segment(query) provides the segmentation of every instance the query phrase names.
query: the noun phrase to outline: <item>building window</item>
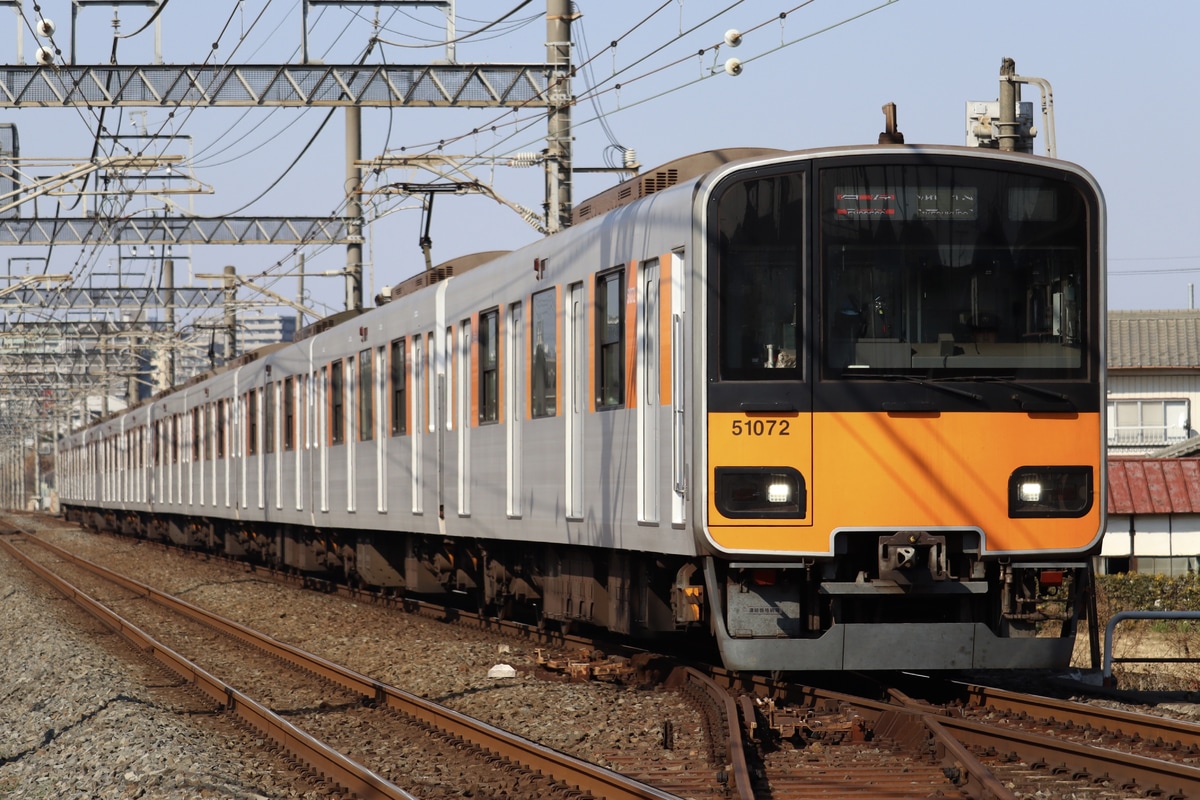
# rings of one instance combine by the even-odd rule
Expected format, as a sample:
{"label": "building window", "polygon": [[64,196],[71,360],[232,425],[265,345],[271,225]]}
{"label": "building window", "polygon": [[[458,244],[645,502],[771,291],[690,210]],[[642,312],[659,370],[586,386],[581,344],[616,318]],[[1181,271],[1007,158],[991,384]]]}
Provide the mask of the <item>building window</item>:
{"label": "building window", "polygon": [[359,441],[372,441],[374,425],[374,410],[373,403],[374,395],[372,350],[366,349],[359,353],[359,384],[358,388],[359,400],[358,406],[359,426]]}
{"label": "building window", "polygon": [[498,422],[499,395],[498,390],[499,363],[498,354],[499,350],[498,335],[498,309],[480,315],[479,348],[480,374],[479,397],[479,422],[484,423]]}
{"label": "building window", "polygon": [[329,368],[330,382],[330,444],[340,444],[345,442],[345,424],[343,362],[339,359],[331,363]]}
{"label": "building window", "polygon": [[406,401],[407,379],[406,340],[402,338],[391,342],[391,358],[390,369],[391,391],[391,434],[395,436],[404,434],[407,430],[407,414]]}
{"label": "building window", "polygon": [[597,408],[613,408],[624,405],[624,353],[625,349],[624,270],[614,270],[597,277],[596,294],[596,340]]}
{"label": "building window", "polygon": [[1112,400],[1108,401],[1108,445],[1113,446],[1164,446],[1185,440],[1191,436],[1189,403],[1187,399],[1176,398],[1172,399],[1144,399]]}
{"label": "building window", "polygon": [[556,289],[550,289],[534,295],[532,300],[531,381],[531,410],[533,418],[552,417],[556,415],[557,363],[557,326]]}

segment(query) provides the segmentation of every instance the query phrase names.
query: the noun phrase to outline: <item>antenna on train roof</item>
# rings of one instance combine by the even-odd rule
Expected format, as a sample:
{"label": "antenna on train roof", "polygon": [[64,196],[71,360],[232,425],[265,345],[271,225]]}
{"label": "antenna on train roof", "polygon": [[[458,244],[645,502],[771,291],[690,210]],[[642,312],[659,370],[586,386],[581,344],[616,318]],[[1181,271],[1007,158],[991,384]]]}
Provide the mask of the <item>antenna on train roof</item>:
{"label": "antenna on train roof", "polygon": [[894,102],[890,102],[881,107],[885,117],[885,130],[879,134],[878,140],[878,144],[904,144],[904,135],[898,130],[897,117],[897,107]]}

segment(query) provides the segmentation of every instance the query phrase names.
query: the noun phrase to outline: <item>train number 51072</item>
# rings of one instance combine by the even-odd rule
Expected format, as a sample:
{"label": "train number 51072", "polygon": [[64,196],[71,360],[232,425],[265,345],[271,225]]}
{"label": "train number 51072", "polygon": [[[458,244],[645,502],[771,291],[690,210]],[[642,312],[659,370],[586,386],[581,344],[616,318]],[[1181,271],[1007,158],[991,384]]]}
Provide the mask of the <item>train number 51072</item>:
{"label": "train number 51072", "polygon": [[757,420],[733,420],[732,425],[732,435],[737,436],[788,436],[790,424],[788,420]]}

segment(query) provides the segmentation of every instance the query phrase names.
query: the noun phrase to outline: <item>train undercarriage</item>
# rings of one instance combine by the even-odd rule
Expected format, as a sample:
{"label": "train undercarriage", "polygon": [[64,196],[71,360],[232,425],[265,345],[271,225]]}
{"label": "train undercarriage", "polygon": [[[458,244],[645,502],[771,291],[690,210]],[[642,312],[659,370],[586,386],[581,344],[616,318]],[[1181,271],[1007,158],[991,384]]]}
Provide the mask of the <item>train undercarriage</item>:
{"label": "train undercarriage", "polygon": [[68,519],[96,530],[161,541],[403,596],[454,594],[474,601],[480,611],[503,618],[536,620],[569,629],[578,624],[642,638],[694,632],[714,635],[729,668],[761,671],[879,669],[1055,668],[1069,665],[1078,621],[1083,617],[1089,577],[1084,562],[1020,563],[980,559],[973,533],[912,531],[863,533],[840,537],[838,559],[785,562],[691,559],[663,555],[396,533],[342,532],[295,526],[250,525],[222,520],[66,509]]}

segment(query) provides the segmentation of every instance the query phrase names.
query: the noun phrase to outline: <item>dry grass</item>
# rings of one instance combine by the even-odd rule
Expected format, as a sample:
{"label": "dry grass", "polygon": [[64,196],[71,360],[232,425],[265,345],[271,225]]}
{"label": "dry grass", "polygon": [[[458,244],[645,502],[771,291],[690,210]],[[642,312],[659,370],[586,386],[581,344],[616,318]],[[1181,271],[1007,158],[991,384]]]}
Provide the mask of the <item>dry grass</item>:
{"label": "dry grass", "polygon": [[[1172,662],[1150,661],[1133,661],[1113,664],[1113,674],[1119,686],[1127,689],[1177,691],[1200,691],[1200,629],[1190,625],[1166,625],[1140,620],[1121,622],[1114,630],[1112,645],[1114,658],[1181,659]],[[1072,665],[1082,670],[1101,669],[1103,665],[1105,630],[1099,630],[1100,663],[1092,665],[1088,632],[1084,623],[1077,638]]]}

